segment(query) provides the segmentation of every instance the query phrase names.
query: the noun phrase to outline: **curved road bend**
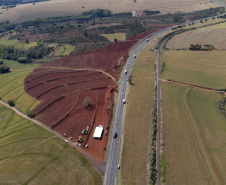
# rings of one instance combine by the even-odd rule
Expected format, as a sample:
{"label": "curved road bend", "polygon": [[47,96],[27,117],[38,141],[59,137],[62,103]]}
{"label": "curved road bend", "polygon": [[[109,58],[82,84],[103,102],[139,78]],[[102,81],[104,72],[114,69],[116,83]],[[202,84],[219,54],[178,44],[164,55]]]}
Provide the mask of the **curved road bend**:
{"label": "curved road bend", "polygon": [[[116,174],[117,170],[119,154],[121,133],[123,117],[124,107],[125,105],[121,101],[125,98],[127,86],[127,81],[129,74],[131,68],[134,61],[134,55],[137,55],[143,48],[148,42],[144,41],[143,41],[130,56],[126,64],[125,68],[127,71],[127,73],[123,72],[119,93],[117,105],[116,109],[115,118],[113,124],[112,130],[113,136],[116,132],[117,134],[117,138],[110,137],[110,141],[110,145],[109,145],[107,161],[104,179],[104,185],[115,185]],[[149,41],[153,39],[159,35],[172,29],[173,28],[169,27],[164,29],[157,32],[153,33],[148,37]]]}

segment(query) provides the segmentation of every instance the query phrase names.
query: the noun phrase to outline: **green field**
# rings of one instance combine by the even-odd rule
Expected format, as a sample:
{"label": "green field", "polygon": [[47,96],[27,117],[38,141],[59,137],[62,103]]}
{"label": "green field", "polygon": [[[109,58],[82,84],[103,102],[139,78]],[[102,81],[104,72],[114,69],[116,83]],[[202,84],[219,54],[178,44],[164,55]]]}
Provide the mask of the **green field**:
{"label": "green field", "polygon": [[34,69],[13,69],[12,72],[4,74],[0,74],[0,97],[7,102],[8,100],[12,100],[15,102],[15,106],[21,110],[21,111],[25,112],[28,110],[30,110],[36,106],[36,105],[40,102],[33,98],[24,91],[24,81],[25,77]]}
{"label": "green field", "polygon": [[8,41],[9,37],[2,37],[0,40],[0,45],[9,46],[13,46],[17,49],[26,50],[31,47],[37,46],[37,42],[31,42],[28,44],[24,43],[20,43],[17,39],[9,40]]}
{"label": "green field", "polygon": [[[147,177],[148,153],[149,135],[150,119],[152,110],[154,93],[154,80],[150,78],[154,75],[153,69],[154,61],[153,55],[155,55],[149,51],[143,51],[138,57],[135,65],[135,69],[132,75],[140,78],[136,78],[132,80],[133,85],[129,85],[129,93],[127,99],[127,105],[125,117],[125,124],[123,136],[123,142],[121,163],[121,167],[120,174],[118,180],[118,184],[126,184],[130,185],[137,184],[141,185],[143,184],[147,184]],[[149,61],[146,59],[150,59]]]}
{"label": "green field", "polygon": [[82,155],[63,141],[53,135],[41,127],[16,114],[16,113],[0,104],[0,178],[0,184],[74,184],[97,184],[97,185],[101,184],[102,180],[101,176]]}
{"label": "green field", "polygon": [[106,37],[109,41],[114,42],[114,39],[117,39],[119,41],[125,41],[126,39],[126,33],[116,33],[112,34],[102,34],[100,35]]}
{"label": "green field", "polygon": [[71,45],[62,45],[64,46],[60,46],[57,50],[57,51],[54,56],[56,57],[61,56],[68,56],[73,50],[74,52],[75,47]]}
{"label": "green field", "polygon": [[170,80],[169,79],[177,81],[206,87],[218,89],[222,89],[226,88],[226,72],[225,74],[226,65],[225,61],[226,53],[225,51],[181,51],[170,50],[163,53],[163,58],[165,63],[165,67],[161,78]]}
{"label": "green field", "polygon": [[219,94],[202,90],[164,83],[163,84],[163,102],[164,132],[163,137],[165,145],[164,150],[166,165],[166,184],[178,185],[183,184],[226,184],[226,177],[225,173],[226,169],[226,159],[225,155],[226,149],[226,128],[225,119],[218,109],[218,102],[221,97]]}
{"label": "green field", "polygon": [[40,66],[40,64],[26,63],[20,63],[16,61],[12,60],[1,59],[1,61],[5,62],[3,63],[10,67],[10,69],[20,69],[31,68],[35,68],[39,66]]}

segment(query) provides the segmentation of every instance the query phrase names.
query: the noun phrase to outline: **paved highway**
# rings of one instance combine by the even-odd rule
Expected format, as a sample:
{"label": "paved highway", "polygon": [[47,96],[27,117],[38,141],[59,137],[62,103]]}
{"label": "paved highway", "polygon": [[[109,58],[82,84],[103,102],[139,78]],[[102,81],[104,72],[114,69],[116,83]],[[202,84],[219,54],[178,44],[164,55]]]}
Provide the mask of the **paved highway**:
{"label": "paved highway", "polygon": [[[123,73],[121,82],[116,110],[115,117],[113,124],[112,130],[113,136],[116,132],[117,133],[117,137],[115,138],[111,137],[110,140],[110,144],[108,150],[108,154],[106,167],[104,179],[104,185],[115,185],[116,173],[117,172],[119,163],[118,162],[120,145],[121,137],[121,131],[122,127],[123,115],[125,104],[122,103],[123,99],[126,99],[127,80],[133,63],[135,58],[134,56],[138,54],[143,48],[146,44],[159,35],[168,31],[172,29],[172,27],[169,27],[149,35],[148,39],[149,41],[144,40],[135,50],[130,56],[126,64],[125,68],[127,72],[128,73]],[[161,93],[160,76],[160,63],[158,60],[157,69],[157,81],[158,91],[157,89],[158,102],[160,102]],[[156,144],[158,145],[157,149],[159,152],[159,156],[157,153],[157,184],[160,184],[160,166],[159,168],[160,162],[160,141],[158,138],[159,142]],[[188,25],[200,23],[200,20],[195,20],[197,21],[189,22],[179,25],[175,25],[178,26],[188,26]],[[214,2],[226,7],[226,5],[216,0],[213,0]],[[159,117],[158,120],[160,121],[161,118],[159,113],[160,111],[160,105],[158,105],[158,113]],[[156,137],[160,138],[160,129],[158,126],[158,136]],[[209,20],[214,18],[212,17],[208,17],[210,18],[206,18],[203,20]],[[219,16],[214,16],[215,19]]]}
{"label": "paved highway", "polygon": [[128,73],[123,72],[122,79],[120,85],[120,87],[117,105],[116,109],[115,118],[113,124],[112,130],[113,136],[116,132],[117,133],[117,137],[115,138],[111,137],[110,140],[110,144],[108,150],[108,155],[105,174],[104,180],[104,184],[107,185],[114,185],[115,183],[116,174],[118,167],[118,161],[120,145],[121,137],[121,131],[122,127],[123,115],[125,104],[122,103],[123,99],[127,99],[126,98],[127,80],[129,76],[130,71],[135,58],[134,59],[135,54],[136,56],[148,42],[156,37],[161,34],[170,30],[171,30],[171,27],[162,30],[154,33],[149,36],[149,41],[143,41],[135,50],[130,56],[126,64],[125,69]]}

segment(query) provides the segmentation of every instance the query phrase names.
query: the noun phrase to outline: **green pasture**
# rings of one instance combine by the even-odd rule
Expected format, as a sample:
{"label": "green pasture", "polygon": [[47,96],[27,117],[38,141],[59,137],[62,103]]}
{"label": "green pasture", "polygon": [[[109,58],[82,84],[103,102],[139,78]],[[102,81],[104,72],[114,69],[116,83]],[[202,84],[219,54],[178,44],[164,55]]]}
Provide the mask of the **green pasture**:
{"label": "green pasture", "polygon": [[0,104],[0,184],[69,184],[73,185],[88,184],[96,184],[98,185],[102,183],[102,179],[100,174],[96,170],[82,155],[66,143],[53,135],[41,127],[16,114],[16,113]]}
{"label": "green pasture", "polygon": [[24,91],[24,81],[25,77],[34,69],[17,69],[13,70],[10,73],[0,74],[0,97],[7,102],[8,100],[12,100],[15,102],[15,106],[24,112],[28,110],[30,110],[36,106],[39,102]]}
{"label": "green pasture", "polygon": [[3,37],[1,38],[0,39],[0,45],[9,46],[13,46],[17,49],[26,50],[31,47],[37,46],[37,42],[31,42],[27,44],[25,43],[20,43],[17,39],[9,40],[9,37]]}
{"label": "green pasture", "polygon": [[99,34],[102,36],[106,37],[109,41],[114,42],[114,39],[117,39],[119,41],[125,41],[126,39],[126,33],[116,33],[112,34]]}
{"label": "green pasture", "polygon": [[225,74],[226,66],[225,58],[226,56],[226,51],[186,51],[179,51],[171,50],[163,52],[163,57],[165,66],[162,75],[162,79],[173,80],[180,82],[212,88],[218,89],[222,89],[226,88],[226,72]]}
{"label": "green pasture", "polygon": [[1,59],[1,61],[5,62],[3,63],[10,67],[10,69],[20,69],[31,68],[35,68],[39,66],[40,66],[40,64],[26,63],[20,63],[16,61],[12,60]]}
{"label": "green pasture", "polygon": [[63,46],[59,46],[59,49],[58,47],[57,51],[54,56],[56,57],[61,56],[68,56],[73,50],[74,52],[75,47],[71,45],[61,45]]}
{"label": "green pasture", "polygon": [[183,184],[226,184],[226,177],[224,172],[226,171],[226,160],[225,156],[226,148],[226,128],[225,119],[218,109],[218,103],[221,98],[219,94],[203,90],[165,83],[162,83],[163,101],[163,110],[164,126],[163,130],[164,146],[164,153],[166,165],[166,172],[165,174],[166,184],[178,185]]}

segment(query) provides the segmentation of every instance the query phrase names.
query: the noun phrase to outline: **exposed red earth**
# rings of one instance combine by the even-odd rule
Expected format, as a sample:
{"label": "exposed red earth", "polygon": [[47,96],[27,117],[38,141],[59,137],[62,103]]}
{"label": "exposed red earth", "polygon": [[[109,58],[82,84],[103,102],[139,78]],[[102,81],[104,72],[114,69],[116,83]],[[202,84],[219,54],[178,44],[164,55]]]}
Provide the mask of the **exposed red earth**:
{"label": "exposed red earth", "polygon": [[[102,140],[97,140],[93,139],[94,128],[99,125],[104,126],[104,131],[108,131],[106,127],[110,127],[114,103],[114,95],[115,90],[118,86],[117,82],[120,78],[121,72],[125,63],[128,58],[128,52],[137,41],[142,38],[157,30],[154,30],[145,32],[129,38],[124,42],[119,42],[115,43],[110,46],[58,59],[52,62],[47,63],[37,68],[24,79],[25,91],[33,97],[39,100],[40,102],[33,110],[36,119],[44,123],[62,135],[66,134],[65,140],[72,136],[72,142],[77,142],[78,137],[82,136],[83,139],[82,148],[100,162],[104,162],[104,148],[107,147],[108,135],[103,134]],[[83,105],[83,102],[86,97],[90,97],[92,100],[90,104],[86,109]],[[82,130],[89,125],[90,127],[88,134],[82,134]],[[88,144],[88,148],[84,148],[86,144]]]}

